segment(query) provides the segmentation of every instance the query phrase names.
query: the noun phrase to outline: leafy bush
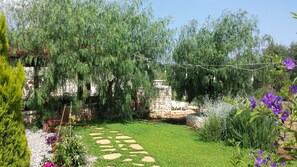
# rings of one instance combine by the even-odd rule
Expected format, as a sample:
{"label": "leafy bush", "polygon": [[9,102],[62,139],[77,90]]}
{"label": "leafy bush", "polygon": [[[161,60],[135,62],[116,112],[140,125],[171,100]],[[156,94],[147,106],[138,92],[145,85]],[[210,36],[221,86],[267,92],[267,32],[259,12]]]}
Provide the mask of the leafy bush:
{"label": "leafy bush", "polygon": [[53,161],[60,166],[70,167],[74,166],[76,167],[85,166],[87,163],[87,155],[85,150],[83,146],[80,142],[78,138],[72,135],[71,135],[64,133],[63,134],[61,138],[62,143],[57,146],[54,156]]}
{"label": "leafy bush", "polygon": [[248,122],[251,113],[249,112],[244,112],[239,115],[235,116],[236,112],[236,110],[232,110],[226,120],[226,128],[227,132],[226,137],[227,140],[233,139],[238,142],[241,142],[241,147],[248,148],[258,148],[266,150],[271,148],[275,141],[275,138],[279,136],[279,132],[275,129],[273,125],[273,121],[266,116],[261,116],[249,124]]}
{"label": "leafy bush", "polygon": [[25,78],[24,70],[22,65],[18,63],[16,68],[11,67],[8,63],[6,59],[7,53],[7,40],[5,36],[6,27],[4,14],[2,13],[0,16],[0,166],[23,167],[30,166],[30,152],[28,147],[27,140],[25,134],[25,128],[23,122],[23,117],[21,112],[22,90],[23,85]]}
{"label": "leafy bush", "polygon": [[203,141],[212,141],[217,142],[221,140],[222,139],[222,135],[223,131],[222,124],[221,125],[222,122],[219,117],[212,113],[207,120],[204,127],[201,132],[200,135],[200,139]]}

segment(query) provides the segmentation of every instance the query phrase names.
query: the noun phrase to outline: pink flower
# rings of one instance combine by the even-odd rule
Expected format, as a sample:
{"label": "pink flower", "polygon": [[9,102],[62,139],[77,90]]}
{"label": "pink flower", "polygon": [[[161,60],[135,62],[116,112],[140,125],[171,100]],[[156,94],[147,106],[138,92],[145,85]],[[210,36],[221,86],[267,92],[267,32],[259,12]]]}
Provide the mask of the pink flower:
{"label": "pink flower", "polygon": [[45,167],[50,167],[54,166],[54,163],[52,162],[47,162],[42,166]]}

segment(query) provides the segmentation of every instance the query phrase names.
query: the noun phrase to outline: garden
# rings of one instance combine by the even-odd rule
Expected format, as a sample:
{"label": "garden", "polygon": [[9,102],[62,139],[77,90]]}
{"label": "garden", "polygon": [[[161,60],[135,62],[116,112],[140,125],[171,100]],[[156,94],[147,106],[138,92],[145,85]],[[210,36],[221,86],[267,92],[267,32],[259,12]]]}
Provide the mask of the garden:
{"label": "garden", "polygon": [[[0,18],[0,166],[6,167],[124,167],[129,166],[166,167],[269,166],[297,166],[297,43],[292,42],[290,46],[278,45],[270,35],[260,36],[258,32],[257,19],[245,11],[225,12],[217,19],[208,18],[202,25],[197,20],[193,20],[178,30],[170,29],[171,18],[154,19],[151,6],[142,0],[118,1],[96,0],[92,1],[70,0],[66,1],[54,0],[33,1],[23,0],[2,4]],[[292,19],[297,19],[297,14],[292,13]]]}

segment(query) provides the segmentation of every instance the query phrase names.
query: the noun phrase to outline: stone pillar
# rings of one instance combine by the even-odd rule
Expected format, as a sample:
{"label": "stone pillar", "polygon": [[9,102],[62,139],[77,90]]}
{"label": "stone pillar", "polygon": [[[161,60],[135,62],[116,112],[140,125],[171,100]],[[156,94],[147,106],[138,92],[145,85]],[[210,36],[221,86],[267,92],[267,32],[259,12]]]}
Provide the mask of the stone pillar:
{"label": "stone pillar", "polygon": [[154,82],[154,86],[156,90],[158,95],[157,96],[155,99],[151,100],[150,107],[150,117],[153,118],[165,118],[171,114],[171,100],[172,96],[171,87],[169,86],[163,85],[164,80],[155,80]]}

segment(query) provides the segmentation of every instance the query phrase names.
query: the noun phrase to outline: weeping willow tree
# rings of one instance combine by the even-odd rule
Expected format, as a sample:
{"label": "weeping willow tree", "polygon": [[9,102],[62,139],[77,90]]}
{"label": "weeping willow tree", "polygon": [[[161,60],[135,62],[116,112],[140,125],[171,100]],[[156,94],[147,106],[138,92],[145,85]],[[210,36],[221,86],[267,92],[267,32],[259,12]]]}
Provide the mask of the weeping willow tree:
{"label": "weeping willow tree", "polygon": [[[147,68],[147,60],[161,57],[165,55],[170,46],[172,39],[172,33],[167,27],[170,20],[166,18],[158,20],[153,20],[151,6],[146,6],[141,0],[129,1],[116,1],[94,0],[90,1],[72,0],[38,0],[36,1],[21,1],[10,6],[15,27],[10,28],[9,38],[11,38],[13,48],[18,49],[30,57],[46,57],[46,71],[44,75],[44,80],[39,88],[35,90],[34,95],[30,99],[30,105],[40,109],[45,105],[51,103],[52,97],[50,94],[66,83],[71,82],[77,85],[77,95],[74,100],[82,105],[86,102],[88,95],[87,83],[93,83],[97,88],[98,95],[97,102],[99,112],[103,113],[110,118],[132,118],[131,106],[131,102],[135,97],[135,93],[138,88],[142,87],[149,97],[151,85],[151,80],[153,76],[152,71]],[[65,95],[61,100],[65,99]]]}
{"label": "weeping willow tree", "polygon": [[[263,76],[268,69],[264,69],[260,71],[252,71],[264,65],[254,66],[252,63],[260,63],[262,60],[260,52],[260,46],[262,39],[258,36],[257,22],[256,18],[248,16],[247,12],[242,11],[236,12],[224,12],[220,18],[214,20],[208,19],[205,24],[199,25],[195,20],[182,27],[179,38],[173,52],[173,58],[176,63],[183,66],[175,66],[172,69],[172,84],[180,97],[187,93],[189,102],[196,98],[200,98],[206,95],[215,98],[221,95],[228,95],[226,94],[236,95],[240,92],[244,94],[250,92],[253,88],[260,87],[264,81]],[[240,66],[243,64],[251,64],[250,66]],[[225,65],[234,65],[232,67]],[[242,68],[251,70],[242,70]],[[240,68],[236,68],[237,64]]]}

